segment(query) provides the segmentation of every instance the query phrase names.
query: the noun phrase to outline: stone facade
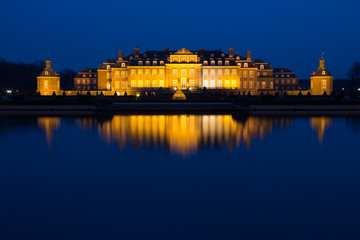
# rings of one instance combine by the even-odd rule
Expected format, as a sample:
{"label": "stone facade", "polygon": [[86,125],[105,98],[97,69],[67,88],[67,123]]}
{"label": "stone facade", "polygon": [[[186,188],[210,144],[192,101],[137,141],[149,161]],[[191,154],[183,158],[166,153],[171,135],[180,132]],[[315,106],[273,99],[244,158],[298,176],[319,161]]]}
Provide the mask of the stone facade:
{"label": "stone facade", "polygon": [[312,73],[310,80],[311,88],[311,94],[314,95],[323,95],[325,91],[329,96],[332,93],[333,89],[333,77],[330,73],[325,66],[325,59],[322,57],[320,60],[319,66],[317,70],[316,71]]}

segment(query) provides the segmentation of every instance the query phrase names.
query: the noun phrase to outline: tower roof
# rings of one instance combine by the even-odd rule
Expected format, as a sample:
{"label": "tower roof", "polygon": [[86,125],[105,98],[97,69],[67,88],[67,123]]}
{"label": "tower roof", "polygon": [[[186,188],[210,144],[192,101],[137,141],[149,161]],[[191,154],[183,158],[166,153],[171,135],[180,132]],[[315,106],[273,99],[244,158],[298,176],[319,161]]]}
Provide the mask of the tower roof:
{"label": "tower roof", "polygon": [[51,61],[49,60],[46,61],[46,66],[42,72],[41,72],[40,76],[58,76],[59,74],[55,72],[51,66]]}
{"label": "tower roof", "polygon": [[319,62],[319,66],[317,70],[311,74],[313,75],[311,76],[332,76],[330,72],[329,72],[325,66],[325,60],[323,56],[322,56]]}

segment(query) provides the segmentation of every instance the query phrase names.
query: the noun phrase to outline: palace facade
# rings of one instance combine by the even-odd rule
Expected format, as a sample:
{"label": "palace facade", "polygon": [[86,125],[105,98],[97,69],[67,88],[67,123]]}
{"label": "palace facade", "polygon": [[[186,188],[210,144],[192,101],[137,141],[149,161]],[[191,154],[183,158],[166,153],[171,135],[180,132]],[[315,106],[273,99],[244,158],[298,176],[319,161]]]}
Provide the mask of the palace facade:
{"label": "palace facade", "polygon": [[[298,92],[298,79],[294,73],[286,68],[274,68],[268,63],[259,59],[252,59],[251,51],[247,51],[245,57],[234,53],[233,48],[229,48],[227,53],[220,50],[206,50],[202,48],[193,52],[184,48],[177,51],[170,51],[167,47],[162,51],[147,51],[142,54],[137,46],[132,54],[124,57],[122,51],[118,51],[118,59],[111,59],[101,64],[98,69],[88,68],[82,71],[74,78],[74,91],[65,91],[67,96],[85,92],[94,95],[101,93],[105,95],[134,95],[142,91],[157,91],[161,88],[165,90],[174,91],[180,90],[197,91],[204,88],[226,90],[256,95],[262,92],[269,93],[277,91]],[[58,75],[51,67],[51,62],[47,61],[46,67],[38,78],[38,92],[42,95],[61,94],[65,92],[60,90],[60,79]],[[319,68],[312,77],[311,90],[314,94],[321,95],[325,90],[329,95],[332,90],[332,77],[325,67],[323,58],[321,59]]]}

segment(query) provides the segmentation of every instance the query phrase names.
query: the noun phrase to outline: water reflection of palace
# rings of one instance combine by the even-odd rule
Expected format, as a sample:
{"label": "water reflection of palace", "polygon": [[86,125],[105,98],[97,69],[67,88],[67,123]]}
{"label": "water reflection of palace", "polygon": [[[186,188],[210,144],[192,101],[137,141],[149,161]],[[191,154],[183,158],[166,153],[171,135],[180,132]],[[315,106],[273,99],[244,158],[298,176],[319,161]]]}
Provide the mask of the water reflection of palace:
{"label": "water reflection of palace", "polygon": [[[250,147],[252,139],[261,139],[267,134],[271,132],[274,120],[270,118],[251,117],[243,119],[237,119],[230,115],[134,115],[130,116],[114,116],[111,120],[99,121],[96,124],[98,128],[100,136],[108,142],[117,141],[121,149],[128,144],[132,144],[138,149],[144,146],[156,148],[159,147],[168,149],[172,152],[184,155],[193,153],[205,146],[209,146],[213,147],[218,146],[227,146],[230,152],[234,146],[238,148],[241,144],[245,144],[248,149]],[[94,127],[94,119],[85,118],[77,120],[82,127],[89,128]]]}
{"label": "water reflection of palace", "polygon": [[38,125],[41,129],[45,130],[47,143],[49,147],[50,148],[51,148],[52,140],[52,136],[53,132],[59,128],[60,126],[61,121],[59,117],[38,117]]}
{"label": "water reflection of palace", "polygon": [[332,119],[330,117],[326,117],[322,116],[323,117],[314,117],[310,118],[310,125],[312,129],[318,133],[318,140],[321,145],[323,142],[325,131],[330,127],[332,123]]}
{"label": "water reflection of palace", "polygon": [[[205,147],[226,147],[231,152],[234,147],[238,147],[243,144],[249,149],[251,145],[251,141],[255,139],[263,139],[275,127],[285,128],[289,126],[293,123],[294,119],[287,117],[266,117],[244,116],[220,115],[123,115],[106,118],[85,117],[77,119],[78,124],[85,129],[93,128],[98,130],[100,137],[109,143],[117,141],[121,150],[127,145],[133,145],[138,150],[142,147],[146,147],[167,149],[171,152],[179,154],[183,156],[194,153]],[[37,121],[39,127],[46,132],[46,137],[49,148],[51,147],[53,132],[60,127],[61,117],[39,117]],[[312,129],[317,131],[318,135],[319,143],[322,144],[325,132],[331,125],[331,117],[312,117],[310,120],[310,125]]]}

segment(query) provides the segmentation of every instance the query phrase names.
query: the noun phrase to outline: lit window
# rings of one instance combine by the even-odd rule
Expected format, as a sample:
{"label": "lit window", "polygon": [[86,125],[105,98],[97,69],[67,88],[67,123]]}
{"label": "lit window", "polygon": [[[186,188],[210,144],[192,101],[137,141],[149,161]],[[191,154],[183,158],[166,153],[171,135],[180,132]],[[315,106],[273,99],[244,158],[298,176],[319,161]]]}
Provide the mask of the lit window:
{"label": "lit window", "polygon": [[87,84],[90,84],[90,79],[87,79]]}
{"label": "lit window", "polygon": [[208,69],[204,70],[203,74],[204,76],[208,76],[208,70],[206,70]]}
{"label": "lit window", "polygon": [[262,81],[262,89],[266,89],[266,82],[264,81]]}
{"label": "lit window", "polygon": [[143,66],[143,62],[141,61],[139,61],[138,64],[138,66]]}
{"label": "lit window", "polygon": [[254,81],[250,81],[249,84],[249,88],[252,89],[254,88]]}
{"label": "lit window", "polygon": [[248,82],[246,81],[244,81],[244,88],[248,88]]}
{"label": "lit window", "polygon": [[46,79],[44,82],[44,89],[48,89],[48,81]]}
{"label": "lit window", "polygon": [[216,87],[221,88],[222,88],[222,80],[218,80],[218,86]]}
{"label": "lit window", "polygon": [[109,70],[110,69],[110,65],[107,65],[106,69]]}
{"label": "lit window", "polygon": [[327,73],[324,71],[322,71],[322,75],[325,75]]}
{"label": "lit window", "polygon": [[264,65],[260,65],[260,69],[263,70],[264,69]]}
{"label": "lit window", "polygon": [[215,71],[216,70],[212,69],[210,71],[210,76],[215,76]]}
{"label": "lit window", "polygon": [[244,63],[244,68],[247,68],[248,67],[248,63]]}
{"label": "lit window", "polygon": [[125,63],[121,63],[121,67],[125,68],[124,67],[127,65]]}
{"label": "lit window", "polygon": [[146,76],[150,76],[150,70],[146,70],[145,73]]}
{"label": "lit window", "polygon": [[83,84],[86,84],[86,80],[84,78],[83,80]]}
{"label": "lit window", "polygon": [[156,76],[157,75],[157,71],[155,70],[153,70],[152,73],[153,76]]}
{"label": "lit window", "polygon": [[135,74],[135,70],[131,70],[131,76],[133,76],[134,78]]}
{"label": "lit window", "polygon": [[211,66],[214,66],[215,65],[215,61],[211,61]]}
{"label": "lit window", "polygon": [[203,87],[208,88],[208,80],[204,80],[203,83]]}
{"label": "lit window", "polygon": [[292,79],[292,83],[295,84],[296,84],[296,79]]}
{"label": "lit window", "polygon": [[229,80],[225,80],[225,88],[230,88],[230,84]]}
{"label": "lit window", "polygon": [[322,80],[322,89],[325,89],[326,87],[326,80]]}
{"label": "lit window", "polygon": [[157,87],[157,82],[158,81],[154,80],[152,82],[152,87]]}
{"label": "lit window", "polygon": [[93,82],[93,84],[96,84],[96,79],[94,79]]}
{"label": "lit window", "polygon": [[186,69],[181,69],[181,76],[186,76]]}
{"label": "lit window", "polygon": [[121,77],[124,78],[126,77],[126,72],[124,71],[121,72]]}
{"label": "lit window", "polygon": [[110,79],[110,73],[108,71],[107,75],[107,79]]}
{"label": "lit window", "polygon": [[232,80],[232,88],[236,88],[236,80]]}
{"label": "lit window", "polygon": [[164,70],[160,70],[159,74],[160,76],[164,76]]}
{"label": "lit window", "polygon": [[236,72],[237,72],[236,69],[232,69],[232,76],[236,76],[237,75]]}
{"label": "lit window", "polygon": [[218,61],[218,66],[222,66],[222,61]]}
{"label": "lit window", "polygon": [[164,87],[164,80],[160,80],[159,83],[159,87]]}
{"label": "lit window", "polygon": [[226,69],[225,72],[225,76],[229,76],[229,69]]}
{"label": "lit window", "polygon": [[164,61],[160,61],[160,65],[163,66],[164,65]]}
{"label": "lit window", "polygon": [[136,87],[136,81],[132,80],[134,81],[131,81],[131,87],[134,88]]}
{"label": "lit window", "polygon": [[191,80],[189,81],[190,87],[194,87],[195,85],[195,81],[193,80]]}
{"label": "lit window", "polygon": [[121,88],[124,89],[126,88],[126,81],[122,81],[121,84]]}
{"label": "lit window", "polygon": [[219,69],[218,72],[218,76],[222,76],[222,69]]}
{"label": "lit window", "polygon": [[190,58],[190,62],[195,62],[194,58],[192,58],[194,57]]}
{"label": "lit window", "polygon": [[194,69],[190,69],[190,75],[192,78],[195,74],[194,75],[195,71]]}
{"label": "lit window", "polygon": [[143,87],[143,82],[144,81],[140,80],[138,82],[138,87],[141,88]]}
{"label": "lit window", "polygon": [[119,78],[119,71],[116,71],[115,73],[115,77],[118,78]]}
{"label": "lit window", "polygon": [[119,89],[120,87],[120,82],[119,81],[115,81],[115,89]]}
{"label": "lit window", "polygon": [[138,76],[143,76],[143,70],[139,69],[141,70],[138,70]]}
{"label": "lit window", "polygon": [[264,71],[263,76],[267,76],[267,72],[265,72]]}
{"label": "lit window", "polygon": [[80,84],[80,79],[77,79],[77,84]]}
{"label": "lit window", "polygon": [[153,61],[153,66],[156,66],[157,65],[157,61]]}
{"label": "lit window", "polygon": [[254,72],[252,71],[250,71],[250,78],[253,78],[254,76]]}
{"label": "lit window", "polygon": [[248,76],[248,71],[244,71],[244,72],[243,74],[246,79]]}
{"label": "lit window", "polygon": [[178,76],[178,70],[177,69],[173,69],[173,76]]}
{"label": "lit window", "polygon": [[83,74],[83,77],[86,77],[86,74]]}
{"label": "lit window", "polygon": [[229,61],[225,61],[225,65],[228,66],[229,66]]}
{"label": "lit window", "polygon": [[146,61],[146,66],[149,66],[150,65],[150,61]]}
{"label": "lit window", "polygon": [[181,61],[182,62],[187,62],[187,59],[186,58],[182,58]]}
{"label": "lit window", "polygon": [[204,65],[208,65],[208,61],[204,61]]}
{"label": "lit window", "polygon": [[149,88],[150,86],[150,81],[148,80],[146,81],[145,82],[145,87]]}

